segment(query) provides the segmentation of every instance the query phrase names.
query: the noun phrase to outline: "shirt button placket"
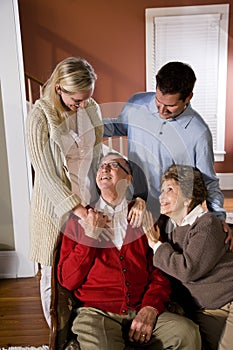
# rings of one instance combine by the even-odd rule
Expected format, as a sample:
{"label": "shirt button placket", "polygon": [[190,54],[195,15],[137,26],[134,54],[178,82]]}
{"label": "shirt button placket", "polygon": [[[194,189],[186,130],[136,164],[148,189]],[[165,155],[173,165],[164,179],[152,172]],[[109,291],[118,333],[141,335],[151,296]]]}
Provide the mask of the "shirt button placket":
{"label": "shirt button placket", "polygon": [[[128,306],[130,305],[129,298],[130,294],[128,291],[126,294],[127,298],[126,305]],[[124,275],[126,274],[127,270],[127,268],[126,267],[122,267],[122,271]],[[129,313],[128,312],[127,309],[122,309],[122,313],[125,314]],[[122,263],[124,259],[124,258],[121,254],[119,257],[119,258]],[[131,284],[130,283],[129,281],[125,281],[126,288],[127,287]]]}
{"label": "shirt button placket", "polygon": [[162,135],[163,133],[163,129],[166,124],[166,121],[164,121],[161,126],[159,134]]}

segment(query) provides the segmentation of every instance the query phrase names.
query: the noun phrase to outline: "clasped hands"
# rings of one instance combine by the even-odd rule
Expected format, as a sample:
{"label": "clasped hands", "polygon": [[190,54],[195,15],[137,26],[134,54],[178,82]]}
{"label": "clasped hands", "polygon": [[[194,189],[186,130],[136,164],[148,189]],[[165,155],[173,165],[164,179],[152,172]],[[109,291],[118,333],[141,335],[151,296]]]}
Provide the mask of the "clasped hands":
{"label": "clasped hands", "polygon": [[[160,237],[160,232],[158,226],[154,227],[154,221],[151,212],[146,210],[145,201],[140,198],[136,198],[135,202],[133,206],[129,212],[128,217],[129,222],[134,228],[142,226],[143,229],[148,239],[148,242],[151,248],[153,249],[154,244],[157,243]],[[109,219],[107,215],[102,212],[95,210],[97,209],[89,208],[87,212],[86,218],[79,221],[81,226],[84,228],[86,235],[94,239],[101,241],[102,238],[108,241],[113,238],[114,234],[112,230],[108,225],[111,220]]]}
{"label": "clasped hands", "polygon": [[[84,219],[84,216],[79,222],[81,226],[82,226],[84,230],[86,235],[96,240],[100,241],[103,239],[107,241],[111,240],[114,236],[113,230],[108,226],[111,221],[106,214],[93,208],[88,208]],[[130,224],[134,228],[141,226],[146,209],[146,205],[144,200],[138,197],[134,200],[134,204],[130,210],[128,215],[128,219]]]}
{"label": "clasped hands", "polygon": [[113,238],[113,233],[111,229],[108,225],[110,221],[107,215],[104,214],[104,213],[92,208],[88,208],[86,218],[84,219],[79,220],[79,223],[83,228],[85,232],[85,235],[96,240],[102,241],[101,240],[101,238],[106,239],[104,240],[108,241]]}

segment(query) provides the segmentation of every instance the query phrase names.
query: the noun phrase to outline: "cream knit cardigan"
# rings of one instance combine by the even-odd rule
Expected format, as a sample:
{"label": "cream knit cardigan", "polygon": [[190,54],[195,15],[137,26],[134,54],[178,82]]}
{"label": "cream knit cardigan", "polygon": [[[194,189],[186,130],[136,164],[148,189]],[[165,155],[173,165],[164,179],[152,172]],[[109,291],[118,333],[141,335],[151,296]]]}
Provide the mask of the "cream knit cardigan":
{"label": "cream knit cardigan", "polygon": [[[80,203],[80,198],[71,192],[71,185],[66,173],[64,165],[65,154],[63,150],[62,135],[62,128],[56,112],[49,101],[43,98],[36,101],[32,110],[28,116],[26,126],[26,134],[29,153],[35,174],[33,190],[31,202],[30,221],[30,259],[45,265],[52,265],[53,251],[60,231],[70,210]],[[91,98],[86,108],[86,110],[95,129],[96,140],[94,150],[93,163],[97,163],[102,151],[103,127],[99,105]]]}

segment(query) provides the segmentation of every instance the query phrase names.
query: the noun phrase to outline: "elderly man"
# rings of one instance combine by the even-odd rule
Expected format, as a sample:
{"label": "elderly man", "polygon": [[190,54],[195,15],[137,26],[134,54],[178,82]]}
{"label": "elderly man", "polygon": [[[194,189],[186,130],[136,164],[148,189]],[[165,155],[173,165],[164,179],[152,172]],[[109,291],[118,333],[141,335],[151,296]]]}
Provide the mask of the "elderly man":
{"label": "elderly man", "polygon": [[[76,334],[81,349],[90,350],[122,350],[131,345],[135,348],[139,346],[147,346],[151,349],[180,349],[195,350],[202,349],[198,327],[191,321],[182,316],[165,311],[165,305],[170,295],[170,285],[166,276],[159,270],[153,267],[153,252],[141,227],[137,228],[131,226],[127,219],[128,210],[132,204],[126,201],[126,191],[132,180],[131,168],[126,159],[115,153],[111,153],[101,159],[97,173],[96,182],[101,194],[97,203],[89,210],[88,219],[85,223],[76,216],[72,214],[65,227],[58,266],[58,278],[61,285],[74,292],[80,306],[77,311],[77,315],[73,322],[72,331]],[[103,230],[101,227],[106,220],[107,215],[110,230],[104,232],[105,239],[102,239]],[[98,216],[93,215],[93,210],[99,210]]]}

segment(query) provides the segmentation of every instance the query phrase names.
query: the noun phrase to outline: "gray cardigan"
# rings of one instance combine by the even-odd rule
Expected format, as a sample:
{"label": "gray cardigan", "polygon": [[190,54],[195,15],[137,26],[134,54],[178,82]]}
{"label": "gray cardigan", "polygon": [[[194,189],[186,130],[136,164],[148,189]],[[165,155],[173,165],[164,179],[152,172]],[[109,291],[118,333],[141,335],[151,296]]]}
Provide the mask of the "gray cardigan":
{"label": "gray cardigan", "polygon": [[154,265],[170,275],[181,281],[183,285],[187,288],[196,301],[197,305],[201,308],[217,309],[229,302],[233,301],[233,253],[228,250],[228,246],[224,243],[225,237],[221,224],[214,214],[207,213],[200,217],[191,225],[181,226],[174,229],[171,235],[171,239],[159,246],[154,256]]}
{"label": "gray cardigan", "polygon": [[[71,185],[65,171],[64,162],[65,156],[63,150],[61,125],[58,121],[58,115],[49,101],[43,98],[36,101],[34,106],[27,119],[26,130],[27,141],[29,153],[35,173],[34,185],[31,202],[30,223],[30,235],[31,239],[30,246],[30,258],[34,261],[38,262],[44,265],[52,265],[52,259],[54,247],[56,243],[58,235],[69,211],[80,203],[80,198],[71,192]],[[93,162],[97,163],[101,154],[102,149],[103,129],[100,108],[94,100],[92,98],[88,104],[86,110],[95,129],[96,140],[94,152]]]}

